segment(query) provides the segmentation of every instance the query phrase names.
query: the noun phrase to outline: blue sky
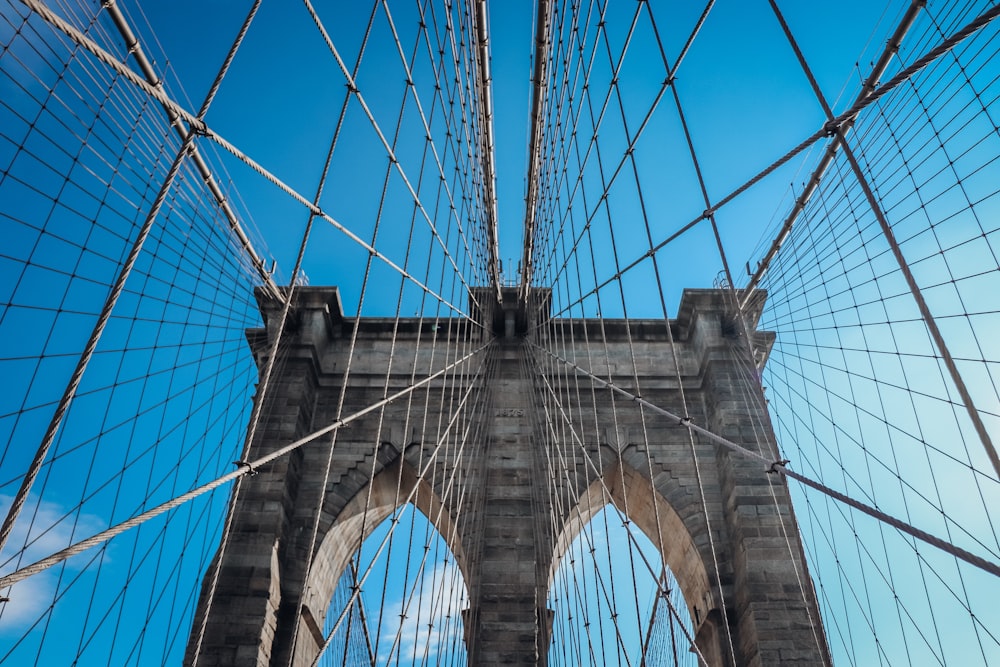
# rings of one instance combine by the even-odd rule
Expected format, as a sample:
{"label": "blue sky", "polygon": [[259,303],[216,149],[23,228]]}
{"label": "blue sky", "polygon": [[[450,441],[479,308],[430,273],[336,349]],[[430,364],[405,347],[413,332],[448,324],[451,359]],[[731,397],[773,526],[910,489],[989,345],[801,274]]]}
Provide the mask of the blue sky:
{"label": "blue sky", "polygon": [[[1000,493],[969,421],[846,163],[839,159],[765,282],[771,298],[761,326],[779,334],[765,377],[780,443],[798,470],[994,560],[1000,549],[990,515]],[[0,273],[2,358],[0,496],[8,504],[127,248],[176,149],[158,109],[82,55],[64,80],[60,64],[69,52],[37,18],[22,26],[23,7],[4,3],[0,12],[0,168]],[[260,279],[234,255],[222,220],[192,171],[186,170],[141,258],[27,509],[32,528],[20,527],[5,555],[25,562],[227,471],[241,442],[255,376],[242,331],[259,323],[251,288]],[[854,134],[865,167],[994,439],[1000,424],[997,330],[998,168],[996,27],[991,27],[954,60],[948,56],[861,117]],[[476,260],[476,205],[462,203],[472,179],[452,175],[469,164],[448,140],[425,56],[413,60],[422,110],[415,108],[384,12],[380,10],[357,84],[387,142],[394,143],[399,166],[389,165],[384,145],[358,104],[350,104],[320,206],[328,214],[463,311],[466,286],[486,279]],[[997,654],[996,582],[818,496],[798,492],[799,516],[827,615],[827,630],[839,664],[989,663]],[[25,583],[0,618],[14,660],[46,662],[58,650],[43,635],[76,624],[72,655],[107,655],[124,664],[174,655],[186,636],[195,581],[211,556],[225,491]],[[678,74],[677,85],[711,202],[719,200],[821,126],[825,119],[766,2],[717,3]],[[311,200],[346,90],[344,78],[302,4],[265,2],[206,119],[210,127],[307,199]],[[623,176],[609,191],[609,212],[596,205],[602,185],[597,166],[613,169],[627,146],[616,105],[599,128],[601,158],[556,188],[558,222],[569,208],[595,221],[589,235],[598,252],[551,253],[555,263],[539,267],[542,281],[555,277],[556,307],[591,317],[598,308],[565,265],[599,282],[616,274],[611,240],[624,265],[649,249],[637,196],[641,187],[654,243],[698,217],[705,208],[671,100],[665,98],[634,152],[639,177]],[[513,0],[490,3],[501,258],[509,275],[521,254],[531,82],[533,3]],[[175,99],[196,111],[249,4],[243,1],[123,4]],[[786,1],[781,7],[835,113],[847,107],[907,2],[848,1],[834,9]],[[349,315],[454,315],[378,260],[362,283],[368,252],[320,220],[308,244],[303,270],[312,284],[339,284]],[[199,140],[221,185],[280,282],[287,282],[308,216],[303,206],[208,140]],[[672,317],[683,287],[710,287],[723,267],[711,230],[704,222],[657,253],[663,279],[656,285],[648,261],[599,292],[603,315],[663,318],[658,292]],[[759,260],[824,146],[821,142],[718,212],[720,237],[735,276]],[[641,18],[619,75],[625,118],[634,129],[665,76],[649,23]],[[899,54],[907,64],[984,7],[931,2]],[[350,69],[361,42],[368,4],[316,2],[334,43]],[[694,2],[651,3],[668,58],[675,58],[702,8]],[[636,3],[609,3],[606,19],[611,52],[618,55]],[[405,54],[415,45],[417,4],[392,2],[389,6]],[[591,75],[593,99],[604,99],[611,73],[601,54]],[[422,151],[425,119],[436,141],[433,159]],[[590,111],[581,115],[581,152],[592,130]],[[129,616],[141,606],[156,621],[147,626]],[[120,42],[94,35],[123,58]],[[449,178],[443,191],[434,158]],[[129,640],[114,642],[116,622]],[[136,135],[122,131],[139,117]]]}

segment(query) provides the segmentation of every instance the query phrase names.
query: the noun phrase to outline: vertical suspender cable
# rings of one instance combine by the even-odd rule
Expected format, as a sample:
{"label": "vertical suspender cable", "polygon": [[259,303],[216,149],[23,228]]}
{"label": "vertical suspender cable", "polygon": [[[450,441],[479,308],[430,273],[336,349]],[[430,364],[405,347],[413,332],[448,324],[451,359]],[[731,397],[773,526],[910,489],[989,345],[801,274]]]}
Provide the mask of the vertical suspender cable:
{"label": "vertical suspender cable", "polygon": [[[53,443],[64,418],[76,394],[84,373],[94,354],[115,307],[172,186],[183,164],[185,156],[191,151],[196,134],[188,131],[152,205],[114,282],[82,353],[52,416],[34,457],[11,504],[9,511],[0,529],[0,551],[6,543]],[[248,18],[208,92],[197,117],[198,122],[202,122],[213,100],[249,25]],[[251,19],[256,10],[256,4],[250,14]],[[176,124],[180,121],[172,118],[172,123]]]}
{"label": "vertical suspender cable", "polygon": [[[754,291],[791,231],[792,227],[817,189],[821,180],[832,163],[841,143],[841,136],[838,134],[832,137],[820,162],[813,172],[804,189],[797,198],[792,209],[764,257],[760,262],[743,291],[740,302],[740,310],[744,309],[750,301]],[[854,104],[864,100],[873,92],[877,84],[898,51],[905,36],[914,23],[919,12],[926,4],[926,0],[913,0],[868,77],[864,82]],[[855,114],[842,122],[841,129],[843,134],[849,132],[857,116]]]}
{"label": "vertical suspender cable", "polygon": [[[1000,458],[987,429],[959,370],[906,259],[903,255],[891,226],[852,150],[846,139],[844,123],[850,121],[837,121],[788,26],[774,0],[768,0],[804,72],[828,119],[831,131],[835,132],[844,153],[887,242],[931,337],[952,379],[975,429],[998,477],[1000,477]],[[997,16],[997,6],[993,11],[984,13],[976,21],[990,15]]]}

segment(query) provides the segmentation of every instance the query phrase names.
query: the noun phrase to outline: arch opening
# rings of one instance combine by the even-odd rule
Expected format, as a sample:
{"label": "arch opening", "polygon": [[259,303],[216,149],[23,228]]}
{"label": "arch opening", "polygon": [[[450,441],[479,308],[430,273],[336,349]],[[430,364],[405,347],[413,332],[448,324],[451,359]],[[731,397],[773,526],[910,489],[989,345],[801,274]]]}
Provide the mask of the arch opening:
{"label": "arch opening", "polygon": [[670,568],[663,561],[659,548],[609,500],[602,507],[591,506],[580,514],[586,517],[576,529],[573,538],[564,545],[558,565],[553,568],[547,602],[553,613],[552,641],[548,653],[548,665],[655,664],[693,666],[699,664],[690,639],[696,634],[679,585]]}
{"label": "arch opening", "polygon": [[[392,511],[367,537],[342,574],[334,596],[325,614],[324,635],[333,637],[319,664],[331,667],[344,664],[400,665],[466,664],[462,611],[469,605],[465,579],[453,553],[442,536],[424,514],[410,503]],[[361,595],[351,599],[356,586],[360,587]]]}
{"label": "arch opening", "polygon": [[397,459],[357,492],[332,521],[316,551],[303,602],[301,620],[296,640],[295,665],[334,665],[349,664],[400,665],[467,664],[462,611],[469,605],[464,556],[451,518],[436,492],[404,461]]}
{"label": "arch opening", "polygon": [[[675,608],[672,612],[666,599],[660,599],[657,607],[637,616],[647,622],[646,631],[653,627],[649,646],[656,646],[657,637],[671,632],[668,622],[677,624],[671,630],[695,656],[695,663],[719,664],[721,647],[718,604],[709,580],[705,557],[692,535],[702,529],[700,513],[691,511],[695,507],[673,506],[648,478],[624,463],[618,463],[607,469],[603,478],[593,481],[567,515],[555,540],[549,579],[550,603],[554,603],[552,593],[569,561],[578,561],[578,555],[584,553],[596,585],[599,570],[590,553],[594,540],[614,546],[604,560],[616,564],[629,562],[629,570],[621,575],[631,591],[634,585],[653,591],[667,591]],[[671,657],[664,664],[688,664],[679,652],[677,662]],[[640,582],[633,584],[630,578],[632,570],[641,574]],[[627,649],[621,648],[623,665]],[[558,631],[553,629],[553,638],[557,640]],[[579,563],[572,563],[570,567],[580,567]],[[650,655],[648,645],[644,657]],[[660,618],[652,618],[654,611]]]}

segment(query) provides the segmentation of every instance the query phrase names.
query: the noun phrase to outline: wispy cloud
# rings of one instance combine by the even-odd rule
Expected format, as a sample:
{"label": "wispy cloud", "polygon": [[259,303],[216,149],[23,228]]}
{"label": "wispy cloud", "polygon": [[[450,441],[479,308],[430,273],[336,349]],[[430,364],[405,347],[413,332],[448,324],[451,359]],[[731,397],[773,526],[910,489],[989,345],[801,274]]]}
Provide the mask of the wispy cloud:
{"label": "wispy cloud", "polygon": [[[106,526],[98,517],[84,513],[73,515],[57,503],[39,500],[36,496],[29,496],[6,545],[0,553],[0,575],[5,575],[69,546],[72,542],[97,532]],[[33,622],[52,603],[56,590],[57,577],[54,572],[46,571],[32,576],[0,592],[3,597],[11,598],[0,609],[0,632],[9,632],[22,629],[25,624]],[[0,495],[0,515],[5,516],[12,502],[12,496]]]}
{"label": "wispy cloud", "polygon": [[461,611],[467,606],[466,584],[452,559],[424,569],[420,579],[397,600],[386,605],[383,610],[383,628],[379,638],[379,662],[383,664],[398,654],[404,665],[411,659],[416,663],[434,658],[442,648],[461,641],[462,625]]}

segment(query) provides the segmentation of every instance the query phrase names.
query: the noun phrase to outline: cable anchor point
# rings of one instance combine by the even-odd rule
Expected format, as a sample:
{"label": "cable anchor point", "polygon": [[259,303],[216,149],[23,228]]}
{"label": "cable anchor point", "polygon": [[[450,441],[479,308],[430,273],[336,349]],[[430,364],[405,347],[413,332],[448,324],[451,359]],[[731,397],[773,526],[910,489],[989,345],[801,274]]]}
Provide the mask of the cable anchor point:
{"label": "cable anchor point", "polygon": [[239,468],[245,468],[247,471],[246,475],[252,476],[256,476],[260,472],[249,463],[249,462],[241,460],[231,462]]}
{"label": "cable anchor point", "polygon": [[780,459],[773,462],[770,466],[765,472],[768,474],[774,474],[782,472],[778,467],[784,468],[791,461],[788,459]]}

